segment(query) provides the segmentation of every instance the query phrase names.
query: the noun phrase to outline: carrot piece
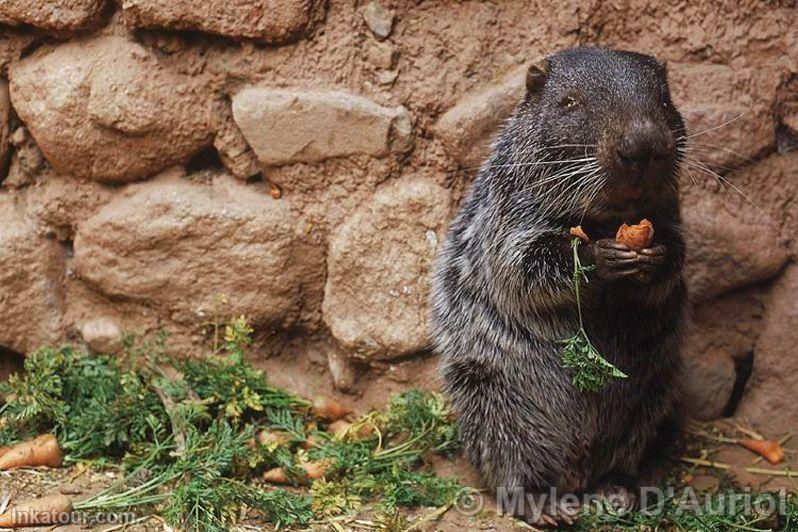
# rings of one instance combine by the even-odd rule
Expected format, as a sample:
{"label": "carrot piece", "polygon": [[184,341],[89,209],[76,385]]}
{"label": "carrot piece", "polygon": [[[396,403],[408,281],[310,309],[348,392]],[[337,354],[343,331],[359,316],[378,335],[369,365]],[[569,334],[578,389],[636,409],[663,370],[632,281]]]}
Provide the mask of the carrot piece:
{"label": "carrot piece", "polygon": [[69,522],[69,515],[73,510],[72,500],[64,495],[58,494],[21,502],[0,516],[0,528],[16,528],[40,525],[64,524]]}
{"label": "carrot piece", "polygon": [[[322,478],[325,476],[331,465],[330,460],[317,460],[319,461],[309,462],[298,464],[304,471],[305,475],[308,480],[314,480]],[[262,478],[268,482],[275,484],[289,484],[290,480],[282,467],[278,467],[269,470],[264,473]]]}
{"label": "carrot piece", "polygon": [[638,225],[632,225],[622,224],[619,228],[616,234],[616,241],[626,245],[635,251],[639,251],[651,245],[653,241],[654,233],[653,225],[648,219],[643,219]]}
{"label": "carrot piece", "polygon": [[282,467],[278,467],[269,470],[264,473],[262,477],[267,482],[275,484],[288,484],[289,480],[287,475],[285,471]]}
{"label": "carrot piece", "polygon": [[307,439],[299,444],[301,448],[306,450],[317,446],[321,443],[319,439],[315,435],[311,434],[306,438]]}
{"label": "carrot piece", "polygon": [[317,417],[327,421],[336,421],[351,413],[351,411],[336,401],[325,396],[319,396],[314,399],[312,409],[313,414]]}
{"label": "carrot piece", "polygon": [[280,431],[274,431],[265,429],[258,432],[256,435],[257,442],[261,445],[266,447],[273,446],[279,446],[287,444],[291,441],[291,436],[287,433]]}
{"label": "carrot piece", "polygon": [[374,426],[368,423],[362,424],[352,431],[353,424],[343,420],[338,420],[328,425],[327,431],[333,434],[338,438],[343,438],[346,436],[357,439],[365,438],[374,433]]}
{"label": "carrot piece", "polygon": [[33,467],[37,466],[60,467],[63,462],[63,455],[58,445],[56,437],[51,434],[44,434],[34,439],[11,446],[7,451],[0,456],[0,470],[5,470],[28,466]]}
{"label": "carrot piece", "polygon": [[590,242],[590,239],[581,226],[582,225],[578,225],[570,228],[569,232],[571,236],[579,237],[583,242]]}
{"label": "carrot piece", "polygon": [[744,439],[737,441],[740,445],[760,455],[772,464],[777,464],[782,461],[785,455],[784,450],[778,442],[767,440]]}

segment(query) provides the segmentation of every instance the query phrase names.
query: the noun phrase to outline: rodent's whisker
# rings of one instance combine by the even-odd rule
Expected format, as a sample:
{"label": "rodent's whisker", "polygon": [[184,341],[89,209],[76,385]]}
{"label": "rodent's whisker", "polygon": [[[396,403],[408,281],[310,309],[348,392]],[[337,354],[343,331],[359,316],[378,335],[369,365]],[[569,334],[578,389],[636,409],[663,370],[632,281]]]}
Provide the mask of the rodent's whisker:
{"label": "rodent's whisker", "polygon": [[[733,150],[712,146],[687,146],[679,150],[680,153],[689,153],[694,155],[697,157],[704,157],[711,154],[715,151],[722,151],[727,155],[731,157],[733,164],[737,164],[741,166],[753,162],[750,158],[743,157],[736,154]],[[703,161],[718,166],[723,166],[716,163],[710,163],[707,161]],[[733,171],[733,168],[723,167]]]}
{"label": "rodent's whisker", "polygon": [[679,140],[688,140],[708,133],[714,131],[731,124],[750,112],[754,108],[751,108],[741,113],[730,119],[725,121],[720,124],[710,128],[705,129],[689,135],[684,135],[676,139]]}
{"label": "rodent's whisker", "polygon": [[699,188],[698,184],[695,179],[695,178],[687,165],[679,167],[684,169],[687,173],[689,177],[692,182],[693,186],[697,189]]}
{"label": "rodent's whisker", "polygon": [[[542,212],[546,214],[550,213],[553,208],[558,207],[567,207],[570,212],[573,208],[573,205],[569,205],[576,199],[578,199],[578,194],[574,194],[569,203],[565,205],[561,205],[562,200],[567,197],[568,192],[580,190],[585,182],[588,182],[595,173],[600,171],[600,167],[596,167],[589,173],[583,177],[570,183],[559,193],[553,199],[549,197],[546,206]],[[542,197],[546,197],[549,193],[544,193]]]}
{"label": "rodent's whisker", "polygon": [[699,162],[706,165],[711,168],[716,168],[731,173],[737,172],[738,168],[730,167],[722,164],[704,160],[699,157],[701,154],[694,152],[684,151],[680,153],[684,159],[689,159],[696,162]]}
{"label": "rodent's whisker", "polygon": [[593,202],[600,193],[602,189],[606,182],[606,173],[600,173],[597,185],[589,196],[585,206],[579,220],[580,225],[583,221],[586,214],[589,208]]}
{"label": "rodent's whisker", "polygon": [[507,163],[499,165],[494,165],[493,168],[519,168],[539,166],[549,166],[559,164],[567,164],[574,163],[591,162],[595,161],[595,158],[589,157],[590,158],[547,161],[524,162],[520,163]]}
{"label": "rodent's whisker", "polygon": [[739,158],[744,160],[751,161],[750,158],[743,157],[738,154],[736,150],[711,144],[692,141],[689,141],[682,149],[712,151],[716,150],[725,152],[733,155]]}
{"label": "rodent's whisker", "polygon": [[708,174],[718,180],[722,187],[725,183],[733,190],[739,194],[761,213],[765,213],[765,211],[736,185],[701,162],[693,159],[685,159],[685,164]]}
{"label": "rodent's whisker", "polygon": [[585,174],[599,168],[596,166],[591,166],[583,165],[578,168],[563,172],[559,172],[553,175],[534,182],[530,188],[537,188],[553,181],[567,181],[568,179],[583,173]]}

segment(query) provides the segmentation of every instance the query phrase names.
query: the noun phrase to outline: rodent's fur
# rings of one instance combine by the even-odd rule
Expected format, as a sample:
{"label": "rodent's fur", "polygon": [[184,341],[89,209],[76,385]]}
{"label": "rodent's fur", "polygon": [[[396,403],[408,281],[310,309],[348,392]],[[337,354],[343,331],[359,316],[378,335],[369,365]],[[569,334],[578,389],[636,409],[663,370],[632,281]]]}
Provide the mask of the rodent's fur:
{"label": "rodent's fur", "polygon": [[[664,65],[647,55],[594,48],[577,48],[555,54],[530,69],[527,94],[501,132],[451,227],[433,274],[431,324],[433,342],[442,359],[444,386],[458,416],[465,451],[488,487],[543,492],[555,487],[560,494],[597,488],[610,475],[637,476],[642,457],[664,423],[674,415],[679,396],[680,347],[685,316],[686,288],[682,273],[685,250],[680,223],[677,170],[684,125],[670,98]],[[667,256],[653,278],[643,283],[628,279],[603,280],[592,274],[581,287],[586,332],[601,354],[630,377],[614,380],[599,393],[580,392],[561,363],[562,341],[577,331],[576,307],[572,283],[573,261],[568,228],[581,223],[592,239],[611,238],[622,222],[635,223],[645,217],[653,222],[656,242],[667,247]],[[618,159],[622,147],[635,142],[658,152],[647,170],[628,170]],[[589,187],[585,182],[598,175],[601,179]]]}

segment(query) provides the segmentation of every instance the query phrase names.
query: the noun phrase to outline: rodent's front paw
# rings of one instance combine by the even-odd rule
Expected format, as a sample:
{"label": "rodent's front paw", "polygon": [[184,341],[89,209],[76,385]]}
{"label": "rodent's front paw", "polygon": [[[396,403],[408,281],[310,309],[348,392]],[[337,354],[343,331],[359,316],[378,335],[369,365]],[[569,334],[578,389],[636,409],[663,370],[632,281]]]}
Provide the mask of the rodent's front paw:
{"label": "rodent's front paw", "polygon": [[664,263],[667,253],[665,246],[659,244],[650,248],[646,248],[636,252],[624,244],[619,243],[612,239],[597,240],[592,245],[592,258],[596,268],[596,274],[599,279],[612,281],[614,280],[629,279],[639,283],[651,283]]}
{"label": "rodent's front paw", "polygon": [[661,268],[665,261],[667,253],[667,248],[663,245],[659,244],[650,248],[646,248],[637,253],[638,259],[638,267],[639,273],[632,278],[639,283],[648,283],[652,282],[656,274]]}
{"label": "rodent's front paw", "polygon": [[592,255],[593,263],[596,268],[596,275],[599,279],[606,280],[616,280],[628,278],[632,278],[640,273],[638,254],[626,245],[617,242],[613,239],[602,239],[592,243]]}

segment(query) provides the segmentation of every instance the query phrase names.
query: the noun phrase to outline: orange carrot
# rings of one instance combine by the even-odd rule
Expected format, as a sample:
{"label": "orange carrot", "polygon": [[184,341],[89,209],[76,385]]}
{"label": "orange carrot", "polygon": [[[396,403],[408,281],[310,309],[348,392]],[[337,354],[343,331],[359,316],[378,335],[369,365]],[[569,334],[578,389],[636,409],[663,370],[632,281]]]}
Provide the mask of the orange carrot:
{"label": "orange carrot", "polygon": [[58,444],[55,436],[51,434],[44,434],[34,439],[11,446],[7,451],[0,456],[0,470],[5,470],[28,466],[33,467],[37,466],[60,467],[63,462],[63,456]]}
{"label": "orange carrot", "polygon": [[71,499],[64,495],[58,494],[21,502],[0,516],[0,528],[16,528],[39,525],[65,524],[69,522],[69,515],[73,509]]}
{"label": "orange carrot", "polygon": [[778,442],[767,440],[744,439],[737,442],[744,447],[759,454],[772,464],[777,464],[782,461],[785,455],[784,450]]}
{"label": "orange carrot", "polygon": [[336,401],[325,396],[317,396],[313,402],[312,412],[317,417],[327,421],[336,421],[351,413],[351,411]]}
{"label": "orange carrot", "polygon": [[585,242],[590,242],[590,238],[588,236],[584,231],[580,225],[569,228],[569,232],[571,236],[575,236],[579,238]]}
{"label": "orange carrot", "polygon": [[285,432],[277,431],[264,430],[259,431],[256,435],[256,438],[258,443],[263,446],[269,446],[274,445],[278,446],[287,444],[291,440],[291,436]]}
{"label": "orange carrot", "polygon": [[353,424],[343,420],[339,420],[328,425],[327,431],[333,434],[338,438],[342,438],[346,436],[349,436],[353,438],[365,438],[374,433],[374,426],[368,423],[362,424],[355,429],[357,430],[352,430]]}
{"label": "orange carrot", "polygon": [[653,242],[654,232],[653,224],[648,219],[642,219],[639,224],[628,226],[625,222],[620,226],[616,234],[616,242],[624,244],[636,251],[639,251],[650,246]]}
{"label": "orange carrot", "polygon": [[[324,477],[329,469],[331,464],[330,460],[321,460],[313,462],[308,462],[297,465],[304,470],[306,479],[311,480],[319,479]],[[275,484],[287,484],[291,482],[284,469],[279,467],[268,470],[264,473],[262,478],[268,482]]]}
{"label": "orange carrot", "polygon": [[302,449],[309,449],[318,446],[320,442],[318,438],[312,434],[306,438],[306,440],[299,444]]}

